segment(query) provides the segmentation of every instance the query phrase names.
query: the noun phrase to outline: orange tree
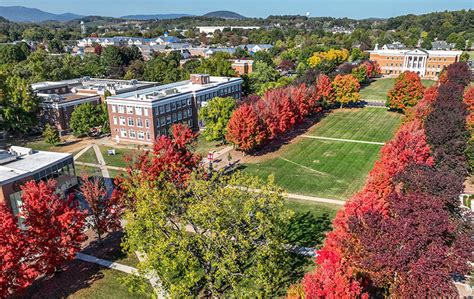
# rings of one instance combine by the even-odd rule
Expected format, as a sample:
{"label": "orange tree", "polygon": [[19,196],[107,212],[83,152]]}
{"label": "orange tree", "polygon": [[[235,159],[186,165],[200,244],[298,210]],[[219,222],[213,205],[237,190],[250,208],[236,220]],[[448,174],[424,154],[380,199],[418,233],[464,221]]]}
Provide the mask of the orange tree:
{"label": "orange tree", "polygon": [[395,82],[393,88],[388,92],[386,104],[390,109],[406,112],[407,108],[415,106],[423,97],[424,91],[425,89],[421,82],[420,78],[415,72],[406,71],[399,75]]}

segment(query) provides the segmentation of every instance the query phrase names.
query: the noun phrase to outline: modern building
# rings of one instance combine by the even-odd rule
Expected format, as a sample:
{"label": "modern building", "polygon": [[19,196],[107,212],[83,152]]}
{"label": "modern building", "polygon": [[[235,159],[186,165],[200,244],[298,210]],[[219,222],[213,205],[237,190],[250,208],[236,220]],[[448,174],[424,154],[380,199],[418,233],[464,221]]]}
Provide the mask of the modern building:
{"label": "modern building", "polygon": [[196,29],[201,33],[205,33],[209,35],[213,34],[214,32],[218,30],[222,32],[225,29],[235,30],[233,29],[252,30],[259,29],[262,27],[258,26],[197,26]]}
{"label": "modern building", "polygon": [[254,61],[252,60],[248,60],[238,59],[232,61],[232,68],[240,75],[248,75],[252,73],[253,69],[253,65]]}
{"label": "modern building", "polygon": [[160,135],[168,135],[170,126],[175,123],[184,123],[195,130],[199,129],[198,110],[214,97],[222,97],[231,96],[237,99],[241,98],[243,80],[241,78],[217,77],[200,74],[193,74],[190,79],[170,84],[162,85],[108,97],[106,101],[108,110],[112,138],[118,143],[123,142],[127,143],[150,144]]}
{"label": "modern building", "polygon": [[431,50],[417,49],[395,49],[383,48],[379,50],[377,46],[374,50],[370,52],[370,60],[376,61],[379,65],[383,76],[393,77],[397,76],[405,71],[411,71],[419,74],[420,77],[427,78],[436,79],[444,68],[451,64],[459,61],[462,51]]}
{"label": "modern building", "polygon": [[64,132],[69,130],[69,121],[72,113],[77,106],[86,103],[90,103],[94,105],[100,104],[105,93],[107,91],[114,95],[150,87],[155,86],[157,83],[132,80],[122,80],[100,79],[85,77],[84,78],[61,81],[53,82],[48,81],[32,84],[32,89],[42,100],[40,104],[39,118],[42,125],[48,123],[57,127],[59,131]]}
{"label": "modern building", "polygon": [[0,150],[0,202],[6,202],[16,216],[22,204],[21,199],[22,192],[20,187],[27,182],[33,180],[37,182],[42,180],[55,179],[58,184],[58,191],[64,192],[76,186],[78,182],[76,176],[73,158],[72,154],[59,153],[42,151],[35,151],[29,148],[13,146],[8,150]]}

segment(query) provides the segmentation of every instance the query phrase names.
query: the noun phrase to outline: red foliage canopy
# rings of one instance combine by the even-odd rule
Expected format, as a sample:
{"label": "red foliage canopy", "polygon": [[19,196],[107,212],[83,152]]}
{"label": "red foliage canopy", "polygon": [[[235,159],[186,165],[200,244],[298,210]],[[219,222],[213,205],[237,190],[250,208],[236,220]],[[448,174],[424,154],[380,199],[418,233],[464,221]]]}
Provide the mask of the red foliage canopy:
{"label": "red foliage canopy", "polygon": [[254,109],[250,104],[244,104],[235,110],[228,124],[227,131],[226,140],[236,145],[240,149],[244,151],[248,151],[262,144],[266,137],[266,132],[265,128]]}
{"label": "red foliage canopy", "polygon": [[86,213],[81,211],[78,206],[78,202],[72,194],[64,198],[57,193],[56,181],[50,180],[47,182],[42,181],[38,183],[31,181],[26,183],[22,188],[23,193],[22,198],[23,203],[20,215],[25,218],[23,223],[27,229],[28,238],[32,243],[30,255],[36,257],[35,268],[39,273],[51,273],[65,261],[74,259],[76,254],[80,249],[81,243],[87,239],[82,230],[84,229]]}
{"label": "red foliage canopy", "polygon": [[14,218],[10,210],[6,207],[5,203],[0,203],[0,298],[5,298],[29,286],[34,279],[38,276],[38,272],[34,268],[30,259],[29,248],[31,242],[28,238],[28,235],[18,227],[16,218]]}

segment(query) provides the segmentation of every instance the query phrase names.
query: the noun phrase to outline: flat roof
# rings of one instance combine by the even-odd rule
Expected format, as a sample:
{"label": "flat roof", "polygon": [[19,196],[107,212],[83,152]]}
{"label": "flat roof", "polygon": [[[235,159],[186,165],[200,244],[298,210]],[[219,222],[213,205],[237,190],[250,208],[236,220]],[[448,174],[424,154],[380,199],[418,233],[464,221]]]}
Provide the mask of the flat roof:
{"label": "flat roof", "polygon": [[[186,80],[177,82],[134,91],[108,97],[106,101],[115,100],[138,100],[147,102],[151,102],[164,99],[181,94],[189,93],[220,86],[220,85],[233,82],[233,83],[242,82],[243,80],[239,77],[220,77],[210,76],[210,83],[206,84],[195,84],[190,81],[192,80]],[[199,75],[198,73],[193,75]]]}
{"label": "flat roof", "polygon": [[46,168],[55,163],[63,161],[69,158],[72,158],[72,154],[51,152],[41,151],[33,151],[33,153],[29,155],[20,156],[15,160],[2,165],[0,165],[0,186],[5,184],[31,175]]}
{"label": "flat roof", "polygon": [[412,52],[417,50],[420,51],[427,53],[431,56],[431,55],[436,56],[454,56],[461,55],[463,51],[443,50],[435,50],[413,49],[391,49],[383,50],[385,49],[381,49],[377,50],[373,50],[368,52],[370,53],[386,55],[403,55],[409,52]]}

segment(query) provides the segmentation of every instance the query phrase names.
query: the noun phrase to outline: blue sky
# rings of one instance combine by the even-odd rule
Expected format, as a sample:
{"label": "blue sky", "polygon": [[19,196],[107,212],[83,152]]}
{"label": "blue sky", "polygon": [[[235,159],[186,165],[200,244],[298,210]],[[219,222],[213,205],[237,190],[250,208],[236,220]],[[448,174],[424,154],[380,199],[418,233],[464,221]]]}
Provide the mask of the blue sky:
{"label": "blue sky", "polygon": [[453,10],[474,8],[474,0],[231,0],[111,0],[0,0],[0,6],[9,6],[18,5],[38,8],[50,12],[56,13],[71,12],[86,15],[120,16],[131,14],[185,13],[199,15],[216,10],[233,10],[246,16],[265,17],[271,14],[297,14],[304,15],[307,11],[313,16],[325,16],[359,18],[376,17],[388,17],[411,13],[418,14],[435,11]]}

